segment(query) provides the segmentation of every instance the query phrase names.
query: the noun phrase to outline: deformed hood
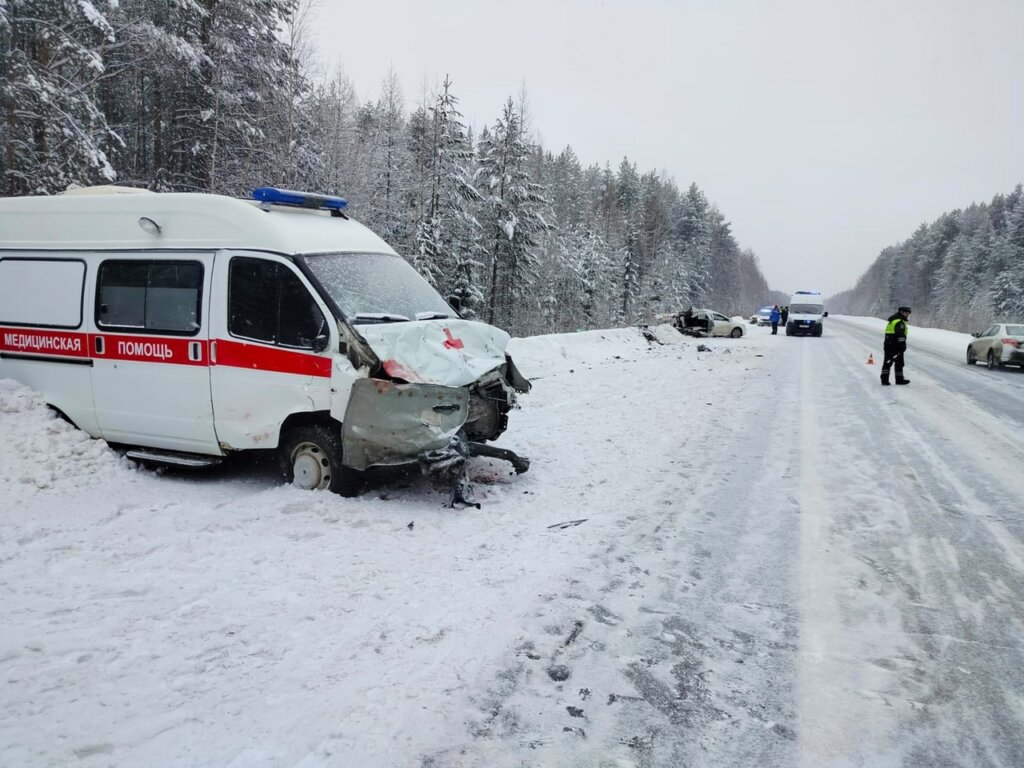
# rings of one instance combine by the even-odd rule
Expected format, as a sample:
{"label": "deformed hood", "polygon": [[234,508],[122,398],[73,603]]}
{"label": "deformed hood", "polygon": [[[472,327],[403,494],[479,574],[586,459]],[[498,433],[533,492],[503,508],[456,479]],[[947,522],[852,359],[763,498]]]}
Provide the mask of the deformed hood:
{"label": "deformed hood", "polygon": [[432,320],[358,325],[357,330],[379,358],[384,369],[390,376],[412,383],[427,383],[455,387],[467,386],[506,362],[506,349],[510,337],[504,330],[480,322],[451,318]]}

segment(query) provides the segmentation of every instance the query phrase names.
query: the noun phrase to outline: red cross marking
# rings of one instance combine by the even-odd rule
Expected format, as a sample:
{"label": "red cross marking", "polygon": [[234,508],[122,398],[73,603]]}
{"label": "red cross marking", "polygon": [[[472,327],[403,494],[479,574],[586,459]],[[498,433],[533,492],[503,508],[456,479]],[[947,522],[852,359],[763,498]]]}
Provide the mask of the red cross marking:
{"label": "red cross marking", "polygon": [[464,349],[464,342],[460,339],[454,338],[449,328],[445,327],[444,331],[446,338],[443,344],[446,349]]}

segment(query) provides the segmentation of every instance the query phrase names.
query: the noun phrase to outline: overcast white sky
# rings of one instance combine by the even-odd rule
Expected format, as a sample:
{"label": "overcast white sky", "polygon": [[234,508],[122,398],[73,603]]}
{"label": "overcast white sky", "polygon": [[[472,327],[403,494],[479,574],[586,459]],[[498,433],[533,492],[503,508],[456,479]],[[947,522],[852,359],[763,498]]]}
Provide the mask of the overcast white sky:
{"label": "overcast white sky", "polygon": [[683,188],[694,180],[724,212],[742,246],[755,249],[771,288],[787,291],[814,288],[829,294],[852,286],[882,248],[908,237],[922,221],[1010,190],[1024,179],[1024,0],[647,0],[608,2],[577,0],[381,0],[363,3],[322,0],[317,12],[316,40],[327,67],[341,65],[363,99],[374,99],[390,66],[400,78],[408,107],[420,101],[423,91],[450,74],[466,120],[476,128],[495,120],[505,99],[526,89],[534,129],[548,150],[572,146],[584,164],[611,162],[615,168],[625,154],[644,170],[663,170]]}

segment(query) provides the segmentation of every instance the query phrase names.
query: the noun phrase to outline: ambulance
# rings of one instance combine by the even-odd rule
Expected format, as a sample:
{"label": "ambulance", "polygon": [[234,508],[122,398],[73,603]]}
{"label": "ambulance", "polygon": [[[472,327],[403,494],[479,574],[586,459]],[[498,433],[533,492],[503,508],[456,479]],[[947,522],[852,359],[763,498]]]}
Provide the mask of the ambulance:
{"label": "ambulance", "polygon": [[128,456],[147,462],[203,467],[242,450],[276,450],[286,478],[300,487],[356,494],[367,468],[415,463],[452,481],[452,502],[472,502],[464,466],[469,455],[487,455],[509,460],[518,473],[527,469],[529,460],[486,444],[505,432],[509,412],[529,386],[507,353],[508,333],[484,323],[467,320],[382,239],[347,215],[345,199],[266,187],[254,190],[252,200],[205,194],[160,193],[105,186],[52,197],[0,198],[0,377],[24,383],[79,429],[126,449]]}
{"label": "ambulance", "polygon": [[785,330],[787,336],[801,335],[822,336],[823,330],[823,321],[829,314],[824,308],[824,301],[821,293],[817,291],[797,291],[790,299],[788,316]]}

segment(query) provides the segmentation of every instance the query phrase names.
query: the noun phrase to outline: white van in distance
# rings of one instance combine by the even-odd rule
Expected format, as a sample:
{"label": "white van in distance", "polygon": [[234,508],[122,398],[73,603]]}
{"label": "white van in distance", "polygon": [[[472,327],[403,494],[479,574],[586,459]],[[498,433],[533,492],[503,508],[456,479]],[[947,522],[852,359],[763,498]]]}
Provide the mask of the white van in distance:
{"label": "white van in distance", "polygon": [[450,477],[454,502],[471,502],[464,464],[467,456],[484,454],[506,459],[521,473],[529,463],[513,453],[482,444],[503,434],[517,393],[530,389],[506,353],[509,334],[487,324],[464,320],[392,247],[344,213],[344,199],[266,188],[255,190],[253,201],[205,194],[153,193],[108,186],[55,197],[0,198],[0,375],[32,387],[54,408],[89,435],[128,447],[128,455],[141,460],[199,466],[240,450],[278,449],[287,478],[302,487],[355,494],[368,467],[418,462]]}
{"label": "white van in distance", "polygon": [[789,311],[786,326],[786,335],[810,335],[820,337],[823,331],[823,319],[829,315],[825,310],[822,296],[820,292],[812,291],[798,291],[790,298]]}

